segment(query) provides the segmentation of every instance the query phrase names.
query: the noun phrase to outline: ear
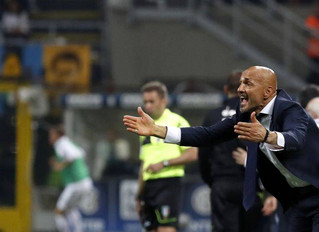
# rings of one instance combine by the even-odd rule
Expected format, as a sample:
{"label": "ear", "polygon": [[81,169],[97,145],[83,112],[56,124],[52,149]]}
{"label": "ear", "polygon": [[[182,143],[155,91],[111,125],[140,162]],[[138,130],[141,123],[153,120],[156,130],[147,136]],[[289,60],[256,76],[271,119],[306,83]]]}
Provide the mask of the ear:
{"label": "ear", "polygon": [[268,99],[272,94],[273,92],[273,88],[270,86],[268,86],[265,90],[264,95],[264,99]]}
{"label": "ear", "polygon": [[163,105],[165,105],[165,108],[167,106],[168,102],[168,98],[164,98],[161,100]]}

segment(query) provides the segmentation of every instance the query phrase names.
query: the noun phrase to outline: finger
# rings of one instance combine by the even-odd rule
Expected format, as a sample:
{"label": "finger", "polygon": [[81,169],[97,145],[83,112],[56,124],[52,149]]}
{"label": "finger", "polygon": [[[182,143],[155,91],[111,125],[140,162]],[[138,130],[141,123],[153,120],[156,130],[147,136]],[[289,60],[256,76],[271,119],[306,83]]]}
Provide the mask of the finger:
{"label": "finger", "polygon": [[252,128],[253,124],[252,126],[252,123],[242,122],[238,122],[237,125],[233,126],[235,127],[239,127]]}
{"label": "finger", "polygon": [[136,126],[136,122],[128,120],[123,121],[124,123],[124,125],[129,125]]}
{"label": "finger", "polygon": [[251,118],[251,122],[254,123],[259,122],[256,117],[256,112],[252,112],[250,118]]}
{"label": "finger", "polygon": [[269,216],[269,210],[264,207],[262,210],[262,214],[265,216]]}
{"label": "finger", "polygon": [[241,130],[235,129],[234,132],[240,135],[244,135],[249,136],[250,134],[250,132],[248,131]]}
{"label": "finger", "polygon": [[128,120],[137,121],[137,117],[128,115],[124,115],[123,120],[124,122],[124,120]]}
{"label": "finger", "polygon": [[142,117],[143,117],[147,114],[141,109],[143,108],[139,107],[137,109],[138,114]]}
{"label": "finger", "polygon": [[234,151],[232,153],[234,158],[235,157],[239,157],[240,155],[240,153],[236,151]]}
{"label": "finger", "polygon": [[236,126],[234,129],[236,130],[248,132],[252,131],[253,128],[244,127]]}
{"label": "finger", "polygon": [[253,141],[250,137],[244,135],[240,135],[239,134],[238,139],[244,140]]}
{"label": "finger", "polygon": [[137,127],[136,123],[129,121],[130,122],[125,121],[124,124],[125,125],[128,127],[130,127],[134,129],[137,129]]}
{"label": "finger", "polygon": [[138,134],[140,133],[136,133],[136,130],[132,128],[126,128],[127,130],[128,131],[132,133],[140,135]]}
{"label": "finger", "polygon": [[242,154],[242,153],[246,153],[246,150],[240,147],[238,147],[237,150],[238,152]]}
{"label": "finger", "polygon": [[235,155],[232,156],[232,158],[236,161],[234,162],[239,163],[240,157],[239,157]]}
{"label": "finger", "polygon": [[[138,130],[133,126],[127,125],[126,125],[125,125],[128,131],[132,132],[137,133],[140,131]],[[137,131],[136,132],[136,130],[137,130]]]}
{"label": "finger", "polygon": [[134,125],[138,122],[134,120],[124,119],[123,120],[124,125],[126,123],[130,124],[134,124]]}

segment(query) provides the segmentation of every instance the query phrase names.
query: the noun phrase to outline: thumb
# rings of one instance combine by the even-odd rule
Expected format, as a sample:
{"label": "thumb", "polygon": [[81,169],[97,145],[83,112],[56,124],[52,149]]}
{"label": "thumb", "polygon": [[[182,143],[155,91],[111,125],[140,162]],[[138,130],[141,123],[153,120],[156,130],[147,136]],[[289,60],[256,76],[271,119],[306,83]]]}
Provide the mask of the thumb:
{"label": "thumb", "polygon": [[144,117],[146,113],[143,111],[141,107],[138,107],[137,110],[138,114],[142,117]]}
{"label": "thumb", "polygon": [[256,117],[256,112],[252,112],[251,115],[251,122],[254,123],[259,122]]}

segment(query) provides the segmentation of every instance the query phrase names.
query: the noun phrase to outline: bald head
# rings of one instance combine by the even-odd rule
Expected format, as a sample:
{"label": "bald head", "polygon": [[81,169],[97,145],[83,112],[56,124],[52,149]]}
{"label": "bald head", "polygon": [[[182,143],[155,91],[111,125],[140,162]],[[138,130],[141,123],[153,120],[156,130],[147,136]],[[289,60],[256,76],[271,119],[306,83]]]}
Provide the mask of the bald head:
{"label": "bald head", "polygon": [[238,92],[241,99],[241,112],[250,112],[254,111],[258,113],[276,96],[277,84],[277,80],[276,75],[273,70],[266,67],[260,66],[253,66],[243,71],[240,81],[240,85],[238,89]]}
{"label": "bald head", "polygon": [[277,88],[277,80],[275,72],[271,69],[263,66],[252,66],[244,71],[245,74],[251,76],[257,80],[262,82],[262,84],[266,87],[272,87],[272,88],[275,92]]}
{"label": "bald head", "polygon": [[309,101],[309,102],[306,107],[306,109],[311,116],[315,119],[319,118],[319,97],[316,97]]}

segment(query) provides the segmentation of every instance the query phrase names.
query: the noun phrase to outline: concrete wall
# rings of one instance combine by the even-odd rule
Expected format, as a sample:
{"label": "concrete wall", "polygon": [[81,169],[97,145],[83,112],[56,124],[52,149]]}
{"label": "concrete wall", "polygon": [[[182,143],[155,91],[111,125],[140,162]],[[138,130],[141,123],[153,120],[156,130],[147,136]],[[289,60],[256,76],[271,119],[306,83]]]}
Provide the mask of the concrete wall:
{"label": "concrete wall", "polygon": [[137,22],[133,23],[129,22],[127,14],[122,11],[111,11],[109,15],[111,38],[112,66],[115,83],[118,87],[133,88],[140,85],[143,81],[153,78],[160,78],[163,80],[170,80],[174,79],[177,82],[191,76],[211,82],[214,80],[222,82],[224,77],[233,69],[244,69],[255,64],[240,57],[235,57],[232,48],[225,46],[225,44],[203,31],[195,27],[188,24],[176,21],[157,21]]}

